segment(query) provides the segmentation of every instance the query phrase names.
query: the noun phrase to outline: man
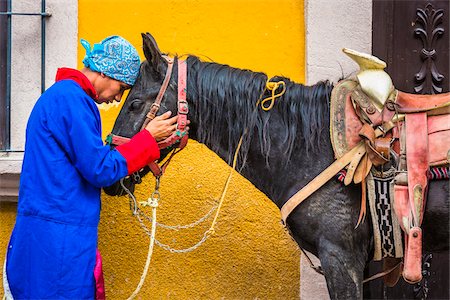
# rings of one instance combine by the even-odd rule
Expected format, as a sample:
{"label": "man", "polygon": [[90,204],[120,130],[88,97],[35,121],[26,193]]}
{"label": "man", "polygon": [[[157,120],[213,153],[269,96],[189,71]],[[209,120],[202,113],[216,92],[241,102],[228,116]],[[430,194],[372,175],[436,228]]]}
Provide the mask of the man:
{"label": "man", "polygon": [[138,75],[140,62],[136,49],[126,40],[118,36],[110,36],[92,48],[86,40],[80,40],[87,53],[83,61],[85,66],[81,71],[65,68],[58,69],[55,83],[39,98],[32,111],[27,125],[25,151],[20,183],[18,208],[16,222],[9,244],[6,260],[6,275],[4,279],[6,294],[15,299],[93,299],[95,295],[94,269],[96,262],[97,232],[101,206],[100,199],[101,187],[108,186],[160,157],[157,141],[170,136],[176,128],[177,116],[170,118],[170,112],[156,118],[126,144],[117,147],[113,150],[103,144],[101,137],[101,121],[96,103],[120,101],[123,93],[133,85]]}

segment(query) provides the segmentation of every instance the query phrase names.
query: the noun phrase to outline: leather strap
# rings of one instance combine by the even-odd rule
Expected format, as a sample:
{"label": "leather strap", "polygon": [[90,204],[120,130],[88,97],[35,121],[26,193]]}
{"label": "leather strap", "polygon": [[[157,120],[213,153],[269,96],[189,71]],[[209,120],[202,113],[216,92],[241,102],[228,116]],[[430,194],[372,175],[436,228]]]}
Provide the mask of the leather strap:
{"label": "leather strap", "polygon": [[376,139],[375,140],[374,144],[375,150],[376,152],[381,154],[382,157],[387,161],[391,160],[390,159],[390,154],[391,142],[392,138],[388,137],[380,137]]}
{"label": "leather strap", "polygon": [[358,184],[362,182],[364,178],[366,178],[371,169],[373,163],[372,162],[368,157],[367,152],[366,154],[361,161],[361,162],[356,169],[356,170],[353,177],[353,182],[356,184]]}
{"label": "leather strap", "polygon": [[143,124],[141,129],[144,129],[150,121],[154,119],[160,107],[161,102],[169,84],[173,68],[173,59],[169,57],[165,56],[164,57],[168,64],[164,80],[156,98],[149,111]]}
{"label": "leather strap", "polygon": [[375,134],[375,130],[370,125],[366,124],[364,124],[359,134],[361,137],[365,139],[366,150],[369,157],[372,162],[375,166],[379,166],[384,164],[389,161],[386,157],[384,157],[382,153],[378,152],[376,149],[376,140],[377,136]]}
{"label": "leather strap", "polygon": [[[366,184],[365,177],[362,177],[361,186],[362,187],[361,194],[361,201],[360,212],[357,223],[355,227],[356,229],[359,225],[364,219],[366,215],[366,198],[367,188]],[[370,160],[367,155],[365,155],[361,164],[362,166],[362,173],[366,173],[367,161]]]}
{"label": "leather strap", "polygon": [[155,162],[150,163],[149,167],[155,177],[159,177],[163,175],[167,167],[174,155],[183,149],[186,145],[188,141],[188,132],[186,131],[187,123],[187,118],[189,110],[186,98],[187,86],[187,62],[184,60],[178,60],[178,100],[177,105],[178,111],[177,128],[176,132],[166,139],[157,143],[160,149],[164,149],[173,145],[179,141],[178,150],[174,149],[171,154],[169,158],[160,166]]}
{"label": "leather strap", "polygon": [[[187,123],[189,110],[186,98],[187,88],[187,62],[184,60],[178,60],[178,99],[177,106],[178,110],[177,129],[170,137],[162,141],[158,142],[159,149],[165,149],[179,142],[179,145],[172,152],[169,158],[160,166],[155,162],[151,162],[148,166],[155,177],[162,176],[173,156],[185,147],[188,141]],[[173,68],[173,59],[164,56],[168,63],[168,66],[164,80],[158,94],[147,115],[141,130],[144,129],[149,122],[154,119],[159,109],[161,102],[169,84]],[[129,141],[131,139],[124,137],[115,135],[111,133],[107,138],[107,142],[113,145],[120,145]]]}
{"label": "leather strap", "polygon": [[113,145],[117,145],[115,146],[121,145],[130,141],[130,138],[128,138],[111,134],[109,135],[111,138],[110,144]]}
{"label": "leather strap", "polygon": [[422,231],[420,227],[412,227],[406,235],[405,233],[405,251],[404,262],[403,277],[405,281],[411,284],[414,284],[418,282],[422,279]]}
{"label": "leather strap", "polygon": [[405,122],[406,136],[406,154],[408,178],[408,184],[409,202],[413,217],[414,217],[413,226],[421,226],[424,209],[425,192],[427,187],[428,153],[428,135],[427,116],[425,112],[420,113],[414,113],[406,114]]}
{"label": "leather strap", "polygon": [[366,153],[366,147],[362,147],[361,149],[354,154],[347,169],[347,173],[344,182],[345,185],[349,185],[352,182],[355,172],[363,157]]}
{"label": "leather strap", "polygon": [[399,113],[408,113],[421,112],[433,110],[446,107],[450,107],[450,93],[446,93],[431,95],[425,95],[409,94],[401,91],[397,91],[397,95],[395,101],[398,108]]}
{"label": "leather strap", "polygon": [[186,98],[187,84],[187,65],[186,61],[182,60],[178,60],[178,102],[177,104],[178,112],[177,129],[174,134],[162,141],[158,142],[159,148],[164,149],[180,141],[178,148],[183,149],[187,143],[188,139],[188,134],[186,130],[187,124],[187,118],[189,111],[187,102]]}
{"label": "leather strap", "polygon": [[[309,196],[316,191],[341,170],[350,163],[355,155],[359,152],[364,151],[365,145],[364,141],[361,141],[353,148],[345,154],[339,159],[335,161],[321,173],[317,176],[299,191],[295,194],[282,206],[281,211],[281,215],[282,223],[286,225],[287,218],[294,209]],[[378,137],[382,135],[392,129],[396,125],[391,121],[385,123],[381,126],[375,130],[375,137]]]}
{"label": "leather strap", "polygon": [[160,177],[164,174],[166,169],[174,155],[178,153],[182,149],[173,149],[172,152],[169,157],[161,166],[159,165],[154,161],[148,164],[148,166],[155,177]]}
{"label": "leather strap", "polygon": [[359,152],[364,151],[365,146],[363,142],[361,142],[338,160],[333,163],[320,174],[317,176],[304,187],[290,198],[281,208],[281,215],[283,224],[286,224],[286,220],[289,215],[297,206],[329,180],[338,172],[350,163],[354,155],[355,155]]}

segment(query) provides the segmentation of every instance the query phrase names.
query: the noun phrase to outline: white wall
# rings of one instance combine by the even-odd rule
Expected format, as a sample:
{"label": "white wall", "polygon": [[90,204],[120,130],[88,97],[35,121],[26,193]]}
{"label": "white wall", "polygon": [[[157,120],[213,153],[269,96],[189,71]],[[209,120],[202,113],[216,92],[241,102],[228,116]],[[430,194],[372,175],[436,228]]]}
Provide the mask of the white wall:
{"label": "white wall", "polygon": [[[11,96],[11,150],[23,150],[25,140],[24,135],[28,118],[34,104],[41,94],[41,16],[20,16],[14,15],[12,19]],[[53,15],[46,19],[46,88],[53,84],[56,71],[58,67],[66,66],[75,68],[77,64],[78,26],[78,0],[46,0],[46,10]],[[9,172],[16,173],[20,172],[22,153],[1,153],[0,158],[0,174]],[[41,0],[12,0],[12,11],[24,13],[41,13]]]}
{"label": "white wall", "polygon": [[[328,79],[336,83],[342,76],[346,77],[359,69],[357,64],[340,50],[345,47],[371,54],[372,42],[372,0],[305,0],[306,40],[306,54],[307,84],[313,84],[320,80]],[[300,272],[301,272],[300,297],[304,300],[325,300],[329,298],[324,277],[311,269],[307,260],[302,254]],[[319,261],[312,255],[310,255],[316,265],[320,265]]]}
{"label": "white wall", "polygon": [[372,0],[305,0],[306,38],[307,81],[309,85],[324,79],[330,79],[335,82],[343,75],[347,76],[351,73],[357,70],[357,65],[340,50],[345,47],[353,49],[361,52],[371,53],[372,43],[371,44],[372,34]]}

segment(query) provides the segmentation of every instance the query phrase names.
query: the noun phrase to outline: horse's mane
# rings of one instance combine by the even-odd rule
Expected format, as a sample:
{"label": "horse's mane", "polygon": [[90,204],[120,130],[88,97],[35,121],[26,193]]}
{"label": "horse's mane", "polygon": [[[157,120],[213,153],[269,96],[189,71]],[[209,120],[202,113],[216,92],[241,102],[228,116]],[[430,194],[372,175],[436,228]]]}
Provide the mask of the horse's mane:
{"label": "horse's mane", "polygon": [[329,99],[333,85],[327,81],[322,81],[310,86],[295,83],[284,77],[274,77],[269,81],[278,81],[283,80],[286,84],[286,91],[284,95],[277,99],[273,108],[267,112],[256,106],[259,100],[269,96],[269,92],[264,90],[268,78],[266,74],[232,67],[211,62],[203,62],[194,56],[189,56],[187,60],[190,75],[188,79],[188,91],[197,104],[193,114],[198,123],[197,134],[198,141],[206,144],[215,152],[220,151],[220,145],[226,145],[228,149],[227,153],[222,153],[230,163],[240,138],[245,131],[249,131],[244,140],[241,151],[244,160],[251,144],[257,136],[260,142],[260,152],[268,164],[274,136],[282,143],[282,153],[276,153],[283,156],[288,164],[295,146],[302,145],[299,149],[305,149],[307,156],[310,151],[317,151],[322,130],[328,130],[329,118]]}

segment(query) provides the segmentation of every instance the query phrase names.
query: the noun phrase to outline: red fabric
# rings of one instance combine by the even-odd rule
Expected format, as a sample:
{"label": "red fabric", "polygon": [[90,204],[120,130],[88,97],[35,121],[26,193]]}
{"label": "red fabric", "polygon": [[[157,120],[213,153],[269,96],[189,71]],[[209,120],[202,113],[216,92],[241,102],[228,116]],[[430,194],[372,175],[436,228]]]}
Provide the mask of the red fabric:
{"label": "red fabric", "polygon": [[124,144],[117,146],[116,149],[123,155],[127,162],[128,174],[131,174],[139,170],[150,163],[160,158],[160,153],[158,145],[156,141],[150,133],[150,132],[144,129],[131,138],[130,141]]}
{"label": "red fabric", "polygon": [[96,255],[96,263],[94,269],[94,276],[96,285],[95,298],[97,300],[104,300],[106,299],[104,283],[104,280],[102,268],[102,258],[98,249],[97,248]]}
{"label": "red fabric", "polygon": [[81,72],[75,69],[67,68],[58,68],[55,80],[57,83],[57,81],[69,79],[74,81],[79,84],[82,89],[92,98],[96,101],[98,99],[98,95],[95,89],[92,84],[86,76]]}

